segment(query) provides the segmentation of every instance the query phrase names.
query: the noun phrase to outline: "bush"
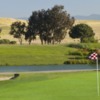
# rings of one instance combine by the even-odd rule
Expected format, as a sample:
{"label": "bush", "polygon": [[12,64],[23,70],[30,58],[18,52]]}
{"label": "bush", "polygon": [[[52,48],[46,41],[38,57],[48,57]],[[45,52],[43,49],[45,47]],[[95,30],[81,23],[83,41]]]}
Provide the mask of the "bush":
{"label": "bush", "polygon": [[93,37],[86,37],[82,39],[82,43],[97,43],[99,41],[97,40]]}
{"label": "bush", "polygon": [[16,41],[11,41],[7,39],[1,39],[0,42],[0,44],[16,44]]}
{"label": "bush", "polygon": [[80,52],[77,51],[75,52],[69,52],[69,55],[78,56],[83,56],[82,52],[78,51]]}
{"label": "bush", "polygon": [[68,47],[77,48],[82,49],[83,47],[83,45],[79,44],[69,44]]}
{"label": "bush", "polygon": [[1,41],[0,39],[0,44],[9,44],[10,42],[10,40],[6,39],[2,39]]}
{"label": "bush", "polygon": [[10,44],[16,44],[16,41],[10,41]]}
{"label": "bush", "polygon": [[80,59],[76,59],[74,60],[68,60],[63,63],[66,64],[87,64],[94,63],[89,60],[85,59],[82,59],[78,60]]}
{"label": "bush", "polygon": [[[90,45],[86,43],[82,43],[76,44],[72,43],[74,44],[69,44],[66,46],[73,48],[83,49],[88,50],[88,49],[90,46]],[[92,46],[93,46],[93,45],[92,44]]]}

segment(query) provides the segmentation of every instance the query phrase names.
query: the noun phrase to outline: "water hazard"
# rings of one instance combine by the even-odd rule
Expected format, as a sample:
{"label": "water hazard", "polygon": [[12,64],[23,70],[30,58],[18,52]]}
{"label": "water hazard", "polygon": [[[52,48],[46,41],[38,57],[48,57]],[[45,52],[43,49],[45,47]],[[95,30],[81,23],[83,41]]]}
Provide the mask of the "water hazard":
{"label": "water hazard", "polygon": [[[5,72],[35,72],[50,71],[71,71],[72,69],[72,71],[87,70],[96,70],[96,65],[47,65],[43,66],[0,66],[0,73]],[[100,70],[100,67],[99,68]]]}

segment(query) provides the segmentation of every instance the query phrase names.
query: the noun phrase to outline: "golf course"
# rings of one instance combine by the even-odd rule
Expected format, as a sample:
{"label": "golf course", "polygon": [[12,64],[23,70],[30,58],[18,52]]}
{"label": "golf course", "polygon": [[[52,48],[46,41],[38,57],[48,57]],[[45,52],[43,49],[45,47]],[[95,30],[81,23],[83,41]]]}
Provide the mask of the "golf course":
{"label": "golf course", "polygon": [[[72,72],[68,73],[64,72],[58,73],[20,73],[19,77],[13,80],[4,81],[0,81],[0,99],[3,100],[67,100],[99,100],[100,98],[97,93],[96,73],[95,71],[94,71],[90,72]],[[12,75],[11,73],[10,75]]]}
{"label": "golf course", "polygon": [[[39,73],[41,72],[36,73],[32,72],[28,72],[24,73],[25,72],[18,72],[19,76],[15,79],[11,79],[11,77],[13,77],[15,73],[14,72],[10,73],[0,73],[0,77],[1,79],[5,78],[9,78],[9,80],[1,80],[0,83],[0,100],[99,100],[100,96],[98,96],[97,89],[97,82],[96,75],[97,77],[96,71],[89,71],[73,72],[69,71],[71,72],[51,72]],[[96,48],[100,48],[100,44],[98,43],[77,43],[77,41],[70,39],[72,38],[67,37],[63,40],[61,44],[57,44],[53,45],[52,44],[48,45],[41,45],[39,39],[34,42],[34,40],[31,45],[26,44],[28,43],[24,39],[24,44],[20,46],[18,40],[9,35],[10,26],[12,22],[11,18],[11,22],[6,22],[9,23],[6,25],[2,23],[0,25],[1,26],[3,30],[0,35],[1,35],[1,39],[7,39],[17,41],[17,44],[12,44],[14,45],[8,44],[1,44],[0,47],[0,67],[1,67],[5,66],[9,68],[9,66],[18,66],[16,67],[23,66],[32,66],[37,65],[41,66],[46,65],[60,65],[64,64],[65,61],[70,61],[71,64],[75,64],[80,63],[84,64],[85,63],[90,64],[91,61],[87,58],[90,52],[86,50],[93,50]],[[90,23],[94,27],[95,26],[96,37],[100,38],[98,33],[99,29],[100,28],[96,28],[99,23],[100,22],[92,21],[83,21],[83,23],[86,22]],[[6,19],[6,21],[10,20]],[[100,73],[99,71],[99,75],[100,77]],[[76,23],[80,23],[80,20],[79,22]],[[75,42],[75,44],[72,43]]]}
{"label": "golf course", "polygon": [[0,0],[0,100],[100,100],[100,10],[99,12],[100,6],[100,0],[41,0]]}
{"label": "golf course", "polygon": [[[86,71],[81,72],[55,72],[49,73],[51,72],[43,73],[28,73],[30,72],[22,73],[24,72],[18,73],[20,77],[14,78],[16,79],[2,80],[0,82],[0,99],[3,100],[67,100],[65,99],[72,100],[78,100],[76,99],[83,100],[99,100],[100,98],[97,93],[97,92],[96,71]],[[80,49],[73,47],[68,46],[70,45],[63,44],[61,45],[43,45],[45,46],[39,45],[0,45],[0,67],[7,66],[5,67],[14,66],[20,67],[18,66],[25,66],[42,65],[61,65],[70,57],[76,56],[76,54],[80,57],[84,57],[84,52]],[[91,44],[91,43],[87,45],[85,44],[78,44],[78,46],[80,46],[88,48],[94,48],[99,47],[99,43],[97,44]],[[14,73],[9,73],[5,72],[7,73],[1,73],[0,76],[1,78],[12,77],[13,77]],[[85,54],[87,54],[86,51]]]}
{"label": "golf course", "polygon": [[[1,73],[0,76],[2,78],[10,77],[10,78],[9,80],[1,80],[0,83],[0,99],[3,100],[67,100],[65,99],[72,100],[95,100],[99,100],[100,98],[100,96],[98,96],[97,89],[96,71],[83,71],[79,72],[54,72],[38,73],[30,72],[22,73],[24,72],[19,72],[19,77],[12,79],[11,78],[12,77],[14,76],[15,72],[9,73]],[[45,46],[39,45],[14,45],[0,45],[0,63],[1,67],[5,66],[9,68],[9,66],[17,66],[17,67],[26,65],[27,66],[38,65],[42,65],[41,67],[44,65],[53,65],[55,64],[61,66],[69,57],[76,56],[75,54],[79,55],[80,57],[84,57],[84,52],[77,48],[73,47],[71,47],[68,45],[62,44],[64,45],[43,45]],[[78,46],[80,46],[88,48],[94,48],[99,47],[99,44],[87,44],[89,45],[83,44],[78,44]],[[70,68],[70,63],[69,66]]]}

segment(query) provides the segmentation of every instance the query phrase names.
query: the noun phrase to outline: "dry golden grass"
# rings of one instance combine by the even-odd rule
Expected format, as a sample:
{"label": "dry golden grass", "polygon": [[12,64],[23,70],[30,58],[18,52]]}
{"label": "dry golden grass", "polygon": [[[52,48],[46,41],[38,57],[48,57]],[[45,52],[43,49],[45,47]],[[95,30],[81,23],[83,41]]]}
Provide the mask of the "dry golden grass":
{"label": "dry golden grass", "polygon": [[0,26],[10,26],[13,22],[18,21],[24,22],[27,23],[27,21],[26,20],[22,20],[11,18],[0,18]]}
{"label": "dry golden grass", "polygon": [[[3,31],[2,29],[2,33],[0,33],[1,34],[1,38],[6,39],[18,41],[19,40],[15,39],[10,35],[9,36],[10,26],[11,24],[16,21],[21,21],[26,23],[27,25],[27,21],[25,20],[20,20],[12,18],[0,18],[0,27],[2,27]],[[87,24],[92,27],[94,32],[95,32],[95,37],[96,39],[100,39],[100,34],[99,36],[100,28],[100,21],[98,20],[99,21],[95,20],[76,20],[75,25],[78,24],[82,23]],[[68,34],[67,34],[66,38],[61,42],[64,43],[76,42],[80,42],[79,41],[78,39],[74,39],[74,40],[70,38]],[[40,43],[40,40],[38,39],[33,42],[34,43]],[[26,42],[25,40],[24,43]]]}

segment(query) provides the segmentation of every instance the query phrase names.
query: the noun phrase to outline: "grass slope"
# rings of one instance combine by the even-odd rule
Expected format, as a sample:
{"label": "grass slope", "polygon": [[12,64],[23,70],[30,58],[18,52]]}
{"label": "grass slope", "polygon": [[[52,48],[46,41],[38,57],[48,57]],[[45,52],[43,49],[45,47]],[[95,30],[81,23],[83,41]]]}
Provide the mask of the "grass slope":
{"label": "grass slope", "polygon": [[87,43],[89,44],[82,43],[84,44],[80,43],[82,44],[77,44],[61,45],[0,45],[0,66],[6,65],[9,66],[19,66],[26,65],[24,66],[31,65],[43,65],[54,64],[52,65],[57,64],[62,64],[66,61],[68,60],[73,61],[74,61],[74,65],[75,63],[76,65],[75,60],[78,60],[80,62],[87,63],[85,62],[89,63],[87,58],[89,54],[89,52],[83,49],[80,48],[85,48],[93,50],[98,49],[100,48],[100,44],[98,43]]}
{"label": "grass slope", "polygon": [[14,80],[4,81],[0,82],[0,100],[35,100],[70,100],[99,100],[100,98],[100,97],[97,96],[96,83],[96,72],[79,72],[77,73],[35,73],[37,74],[32,73],[24,74],[20,74],[20,77]]}
{"label": "grass slope", "polygon": [[0,26],[10,26],[13,22],[18,21],[24,22],[27,23],[27,21],[23,20],[16,19],[12,18],[0,18]]}
{"label": "grass slope", "polygon": [[16,45],[1,45],[0,48],[0,65],[5,65],[10,66],[15,65],[13,66],[22,65],[41,65],[56,64],[63,64],[64,62],[64,60],[65,62],[67,58],[67,54],[68,52],[73,50],[74,51],[77,49],[67,47],[63,45],[48,45],[50,46],[44,45],[46,46],[38,45],[30,45],[32,46],[27,45],[23,46],[25,45],[20,46]]}

